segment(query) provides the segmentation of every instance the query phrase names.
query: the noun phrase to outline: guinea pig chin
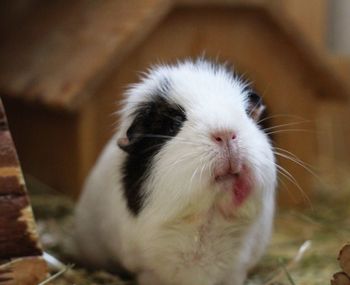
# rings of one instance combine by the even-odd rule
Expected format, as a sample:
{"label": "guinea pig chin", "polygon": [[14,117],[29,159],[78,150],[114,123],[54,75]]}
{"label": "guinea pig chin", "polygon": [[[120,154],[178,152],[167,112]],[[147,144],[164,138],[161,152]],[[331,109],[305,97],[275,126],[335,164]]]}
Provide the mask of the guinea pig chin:
{"label": "guinea pig chin", "polygon": [[[216,188],[221,192],[228,193],[232,200],[232,205],[237,206],[242,205],[251,194],[253,187],[251,180],[251,175],[249,170],[247,166],[241,163],[240,164],[239,172],[233,171],[229,167],[219,168],[219,171],[226,171],[220,175],[216,176],[214,181]],[[227,165],[227,163],[224,164]]]}

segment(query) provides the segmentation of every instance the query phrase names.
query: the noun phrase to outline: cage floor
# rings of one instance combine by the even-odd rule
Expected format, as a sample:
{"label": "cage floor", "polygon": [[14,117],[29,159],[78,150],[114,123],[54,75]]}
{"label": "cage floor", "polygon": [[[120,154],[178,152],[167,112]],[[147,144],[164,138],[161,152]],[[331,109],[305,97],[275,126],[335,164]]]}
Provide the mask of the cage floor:
{"label": "cage floor", "polygon": [[[246,285],[278,285],[291,285],[295,284],[302,285],[319,285],[330,284],[330,280],[333,274],[339,270],[337,259],[338,252],[342,245],[350,240],[350,218],[349,195],[330,199],[331,193],[322,191],[319,196],[305,210],[278,210],[276,217],[274,234],[268,251],[259,264],[249,276]],[[62,196],[47,193],[47,191],[34,191],[31,196],[33,207],[36,217],[42,242],[45,250],[54,256],[68,264],[66,248],[70,247],[65,244],[69,237],[69,229],[71,221],[72,203]],[[57,276],[50,284],[56,285],[81,284],[87,285],[94,284],[106,284],[110,285],[133,284],[132,282],[127,283],[122,281],[117,277],[103,271],[89,272],[83,268],[74,267]]]}

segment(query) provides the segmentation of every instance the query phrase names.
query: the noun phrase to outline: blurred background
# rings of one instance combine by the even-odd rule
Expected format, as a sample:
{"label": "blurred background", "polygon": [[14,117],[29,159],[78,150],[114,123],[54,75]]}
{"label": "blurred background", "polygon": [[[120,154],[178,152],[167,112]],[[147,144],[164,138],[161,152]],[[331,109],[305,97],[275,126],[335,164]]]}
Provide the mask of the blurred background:
{"label": "blurred background", "polygon": [[349,18],[350,2],[346,0],[264,0],[218,0],[193,0],[99,1],[95,0],[63,1],[16,0],[1,2],[0,17],[0,94],[9,118],[10,126],[24,171],[29,179],[35,179],[73,197],[77,197],[84,179],[106,141],[115,129],[117,118],[114,114],[127,85],[138,80],[139,72],[156,63],[171,63],[179,59],[194,58],[204,54],[208,58],[232,64],[237,71],[252,81],[254,86],[264,98],[268,107],[269,125],[274,126],[273,139],[285,156],[297,156],[302,161],[293,162],[281,155],[279,159],[281,165],[293,176],[300,186],[296,186],[293,178],[284,178],[288,191],[282,191],[280,198],[283,204],[301,205],[305,203],[304,191],[309,195],[320,180],[300,165],[306,162],[326,182],[333,187],[341,188],[348,180],[347,174],[350,160],[348,115],[350,54]]}
{"label": "blurred background", "polygon": [[[67,197],[77,199],[82,184],[104,145],[118,126],[117,109],[128,84],[138,81],[140,73],[151,65],[161,63],[173,63],[180,59],[193,58],[204,55],[209,59],[232,64],[233,68],[250,80],[267,105],[267,124],[275,146],[278,162],[285,169],[280,171],[279,196],[280,211],[276,223],[276,230],[269,253],[263,262],[263,269],[255,273],[258,279],[268,280],[271,272],[281,267],[280,260],[291,260],[301,244],[307,240],[312,240],[314,245],[310,253],[291,275],[299,282],[291,283],[289,277],[277,284],[326,284],[337,267],[335,257],[340,244],[349,240],[350,156],[350,111],[350,0],[342,0],[103,0],[15,0],[0,2],[0,95],[7,113],[8,121],[31,196],[42,242],[45,249],[57,256],[64,256],[64,244],[69,234],[68,222],[74,205]],[[88,276],[80,270],[77,276],[70,276],[65,284],[121,284],[109,275]],[[115,280],[105,283],[85,283],[89,280]],[[248,284],[255,284],[254,274]]]}

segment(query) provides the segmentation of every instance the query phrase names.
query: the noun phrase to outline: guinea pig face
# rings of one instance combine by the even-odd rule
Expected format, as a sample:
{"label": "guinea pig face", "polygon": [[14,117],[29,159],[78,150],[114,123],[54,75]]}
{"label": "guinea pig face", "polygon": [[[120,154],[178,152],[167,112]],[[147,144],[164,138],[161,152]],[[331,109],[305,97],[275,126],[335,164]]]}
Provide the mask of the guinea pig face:
{"label": "guinea pig face", "polygon": [[268,138],[257,123],[264,108],[260,98],[241,80],[223,66],[219,66],[203,61],[181,63],[175,66],[163,66],[151,70],[144,80],[130,89],[122,115],[122,123],[118,144],[125,153],[125,160],[122,166],[122,184],[129,209],[136,215],[144,210],[164,208],[168,211],[179,209],[189,204],[203,206],[212,203],[218,196],[224,197],[226,207],[233,209],[240,208],[248,199],[258,199],[273,190],[276,178],[274,158]]}

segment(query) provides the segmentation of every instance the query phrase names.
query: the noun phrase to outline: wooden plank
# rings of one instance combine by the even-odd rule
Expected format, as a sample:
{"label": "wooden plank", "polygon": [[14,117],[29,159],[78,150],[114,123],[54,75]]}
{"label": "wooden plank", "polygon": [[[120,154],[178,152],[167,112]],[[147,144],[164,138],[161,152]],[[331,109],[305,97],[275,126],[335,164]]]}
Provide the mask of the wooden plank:
{"label": "wooden plank", "polygon": [[273,0],[275,5],[278,5],[279,13],[283,14],[291,19],[293,23],[303,36],[315,47],[325,50],[326,48],[326,40],[327,34],[328,18],[329,0],[281,0]]}
{"label": "wooden plank", "polygon": [[[322,171],[322,181],[325,181],[328,187],[333,187],[338,196],[346,194],[348,183],[348,180],[343,178],[346,177],[350,170],[350,154],[349,150],[350,140],[350,125],[345,122],[349,122],[349,105],[342,102],[331,102],[322,100],[318,102],[317,126],[317,130],[319,158],[319,167]],[[342,78],[345,85],[350,89],[349,74],[350,76],[350,58],[345,56],[338,56],[330,58],[334,68],[340,78]],[[332,172],[328,170],[332,168]]]}
{"label": "wooden plank", "polygon": [[292,19],[286,16],[286,14],[281,12],[277,5],[269,5],[265,11],[272,24],[283,34],[290,46],[294,49],[294,53],[298,55],[298,57],[304,61],[304,65],[308,74],[309,80],[315,81],[315,84],[319,86],[318,96],[324,99],[333,100],[345,103],[349,103],[350,94],[350,90],[348,86],[338,74],[335,69],[330,59],[321,49],[317,49],[312,46],[307,38],[300,36],[300,32],[293,23]]}
{"label": "wooden plank", "polygon": [[[101,125],[97,117],[98,112],[100,112],[102,107],[100,104],[97,104],[98,99],[94,97],[82,107],[79,115],[78,126],[78,131],[77,144],[80,146],[78,150],[79,164],[79,171],[78,176],[79,184],[82,185],[86,178],[98,155],[97,143],[99,139],[99,129],[104,129],[105,125]],[[72,193],[74,198],[77,198],[79,195],[81,187],[79,187]],[[100,106],[97,109],[96,106]],[[114,101],[112,105],[115,103]]]}
{"label": "wooden plank", "polygon": [[190,6],[207,6],[207,5],[219,7],[222,6],[231,7],[229,8],[236,7],[255,7],[268,4],[269,0],[175,0],[176,6],[181,6],[179,7],[185,6],[189,7]]}
{"label": "wooden plank", "polygon": [[56,190],[71,194],[77,191],[81,185],[78,181],[80,154],[80,150],[84,145],[90,143],[84,141],[78,142],[79,131],[77,124],[78,114],[45,109],[10,98],[4,98],[4,105],[5,105],[11,130],[11,134],[15,142],[18,154],[21,159],[22,170],[29,176],[33,177]]}
{"label": "wooden plank", "polygon": [[19,97],[31,101],[47,104],[54,107],[63,107],[68,108],[80,101],[87,95],[92,93],[96,86],[105,75],[132,46],[141,41],[168,10],[171,2],[167,0],[152,0],[140,1],[136,0],[120,1],[88,1],[82,0],[74,1],[64,0],[62,1],[36,1],[36,5],[16,24],[12,25],[7,32],[6,37],[2,36],[0,51],[0,91],[4,96]]}
{"label": "wooden plank", "polygon": [[[300,51],[300,55],[312,67],[315,73],[313,77],[324,83],[325,88],[341,85],[332,72],[324,63],[324,58],[311,56],[314,51],[304,51],[305,47],[300,41],[300,31],[294,27],[293,21],[286,21],[286,14],[273,3],[284,3],[284,1],[252,0],[247,1],[237,0],[222,0],[218,2],[210,0],[155,0],[139,1],[135,0],[125,1],[74,1],[74,5],[68,0],[62,1],[38,1],[36,6],[29,10],[28,14],[8,32],[0,47],[0,93],[9,96],[46,104],[52,107],[75,108],[96,90],[98,86],[125,55],[148,35],[170,10],[172,6],[194,6],[249,7],[270,10],[272,6],[281,20],[274,22],[285,30],[293,30],[295,42],[294,46]],[[296,5],[291,0],[285,3],[286,10],[291,11],[291,18],[298,15]],[[319,5],[319,11],[320,15],[324,5]],[[313,3],[317,0],[302,2]],[[24,34],[23,26],[27,27]]]}
{"label": "wooden plank", "polygon": [[350,89],[349,75],[350,77],[350,56],[332,56],[330,59],[330,60],[335,68],[336,71],[339,77],[343,79],[344,83],[348,85]]}

